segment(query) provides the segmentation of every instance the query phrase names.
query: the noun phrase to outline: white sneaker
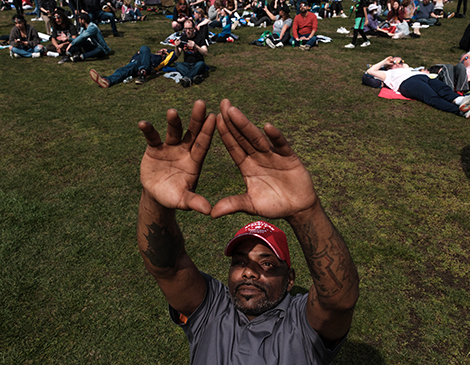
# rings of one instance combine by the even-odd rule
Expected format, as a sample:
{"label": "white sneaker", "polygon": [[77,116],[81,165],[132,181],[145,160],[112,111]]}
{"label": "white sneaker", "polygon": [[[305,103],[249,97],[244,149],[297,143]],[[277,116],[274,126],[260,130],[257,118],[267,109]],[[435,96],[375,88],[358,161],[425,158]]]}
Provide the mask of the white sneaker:
{"label": "white sneaker", "polygon": [[333,13],[332,18],[334,18],[338,17],[335,13],[334,15]]}
{"label": "white sneaker", "polygon": [[21,56],[19,54],[15,53],[13,53],[10,49],[10,57],[13,58],[21,58]]}
{"label": "white sneaker", "polygon": [[276,45],[276,47],[280,48],[284,47],[284,44],[282,42],[278,42]]}
{"label": "white sneaker", "polygon": [[463,113],[463,115],[466,119],[470,119],[470,111],[469,111],[465,113]]}
{"label": "white sneaker", "polygon": [[232,23],[232,28],[231,26],[232,31],[236,29],[238,26],[239,25],[239,21],[237,19],[236,21]]}
{"label": "white sneaker", "polygon": [[49,57],[55,57],[55,58],[59,57],[60,54],[57,52],[49,51],[45,54]]}
{"label": "white sneaker", "polygon": [[355,48],[355,45],[354,45],[351,43],[343,47],[346,48],[351,49]]}
{"label": "white sneaker", "polygon": [[466,96],[465,95],[460,105],[459,106],[459,110],[463,112],[467,112],[470,111],[470,95]]}
{"label": "white sneaker", "polygon": [[248,22],[248,26],[250,27],[254,27],[254,23]]}
{"label": "white sneaker", "polygon": [[362,42],[361,47],[365,47],[370,46],[371,43],[369,42],[371,41],[367,41],[363,43]]}
{"label": "white sneaker", "polygon": [[344,13],[343,12],[340,16],[342,17],[340,18],[347,18],[347,15]]}
{"label": "white sneaker", "polygon": [[34,52],[36,53],[32,53],[32,58],[40,58],[41,57],[41,53],[39,52]]}
{"label": "white sneaker", "polygon": [[42,21],[44,20],[40,17],[34,17],[36,18],[32,18],[31,21]]}
{"label": "white sneaker", "polygon": [[267,38],[266,37],[266,41],[265,39],[267,45],[272,49],[275,49],[276,47],[274,43],[273,43],[271,39]]}

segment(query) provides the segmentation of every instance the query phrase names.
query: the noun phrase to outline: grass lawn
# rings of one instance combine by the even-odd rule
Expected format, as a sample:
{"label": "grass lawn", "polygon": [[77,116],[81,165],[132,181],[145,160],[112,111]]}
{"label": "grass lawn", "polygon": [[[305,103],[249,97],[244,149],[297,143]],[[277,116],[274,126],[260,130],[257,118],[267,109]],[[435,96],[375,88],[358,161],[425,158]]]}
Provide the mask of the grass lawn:
{"label": "grass lawn", "polygon": [[[320,20],[318,33],[334,39],[307,53],[290,47],[273,50],[248,45],[265,30],[253,28],[236,29],[240,39],[233,44],[211,44],[206,62],[211,66],[210,77],[199,85],[186,89],[160,75],[143,86],[121,84],[101,90],[88,75],[92,67],[105,76],[123,66],[144,43],[157,52],[161,41],[171,33],[170,19],[151,13],[148,22],[117,24],[124,38],[113,38],[108,24],[100,26],[115,54],[107,59],[57,65],[58,59],[11,59],[8,50],[0,50],[1,77],[0,97],[0,364],[188,364],[189,350],[184,333],[170,323],[164,299],[152,277],[145,270],[136,245],[136,220],[140,194],[139,163],[146,144],[137,127],[138,120],[149,120],[164,134],[166,109],[177,108],[186,126],[195,99],[204,99],[210,112],[218,113],[220,100],[228,98],[259,126],[269,121],[282,130],[309,170],[326,211],[348,243],[361,277],[361,294],[348,340],[335,364],[347,365],[378,364],[470,364],[470,123],[463,118],[442,112],[415,101],[378,99],[378,90],[361,85],[361,77],[368,63],[375,63],[390,55],[402,56],[411,66],[429,66],[439,63],[457,63],[461,52],[457,46],[468,22],[464,19],[442,20],[442,26],[422,30],[422,38],[397,40],[371,38],[371,47],[350,50],[343,47],[351,39],[335,32],[339,26],[352,27],[353,19]],[[223,246],[241,226],[257,218],[241,214],[214,220],[191,211],[178,214],[190,255],[201,270],[226,281],[229,262],[223,255]],[[214,205],[220,198],[244,192],[244,184],[217,134],[205,163],[198,189]],[[284,221],[275,221],[290,238],[292,262],[297,271],[296,292],[306,292],[312,282],[293,232]],[[10,34],[12,11],[0,13],[0,34]],[[32,22],[38,30],[44,32],[44,22]],[[455,11],[456,1],[444,10]],[[352,4],[345,0],[345,10]]]}

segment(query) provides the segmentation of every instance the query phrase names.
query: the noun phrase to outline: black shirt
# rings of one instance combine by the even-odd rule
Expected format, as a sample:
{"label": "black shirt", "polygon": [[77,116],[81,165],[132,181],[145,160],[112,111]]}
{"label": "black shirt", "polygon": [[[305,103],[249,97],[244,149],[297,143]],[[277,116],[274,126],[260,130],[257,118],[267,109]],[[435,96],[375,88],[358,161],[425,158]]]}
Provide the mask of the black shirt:
{"label": "black shirt", "polygon": [[194,48],[190,48],[187,44],[188,40],[193,40],[198,47],[206,46],[205,40],[202,34],[197,31],[193,39],[188,39],[187,35],[185,34],[182,35],[180,41],[184,44],[180,44],[180,48],[182,48],[184,53],[184,62],[191,63],[196,63],[200,61],[204,61],[204,56],[200,53]]}

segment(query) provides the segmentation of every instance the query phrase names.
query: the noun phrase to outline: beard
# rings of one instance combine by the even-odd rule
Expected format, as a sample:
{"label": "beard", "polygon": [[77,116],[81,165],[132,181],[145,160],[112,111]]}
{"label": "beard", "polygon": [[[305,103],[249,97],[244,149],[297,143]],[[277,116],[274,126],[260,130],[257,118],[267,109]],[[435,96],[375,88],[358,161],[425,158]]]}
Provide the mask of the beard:
{"label": "beard", "polygon": [[[279,297],[273,300],[269,300],[268,293],[267,289],[263,286],[253,282],[249,281],[240,283],[236,286],[233,294],[232,295],[232,300],[235,308],[241,312],[248,316],[258,316],[269,310],[274,308],[284,299],[288,292],[287,289],[289,283],[287,279]],[[247,302],[254,299],[255,295],[243,295],[237,296],[238,289],[244,285],[250,285],[255,287],[263,293],[261,298],[257,300],[253,306],[248,307],[244,305],[241,298],[242,298]]]}

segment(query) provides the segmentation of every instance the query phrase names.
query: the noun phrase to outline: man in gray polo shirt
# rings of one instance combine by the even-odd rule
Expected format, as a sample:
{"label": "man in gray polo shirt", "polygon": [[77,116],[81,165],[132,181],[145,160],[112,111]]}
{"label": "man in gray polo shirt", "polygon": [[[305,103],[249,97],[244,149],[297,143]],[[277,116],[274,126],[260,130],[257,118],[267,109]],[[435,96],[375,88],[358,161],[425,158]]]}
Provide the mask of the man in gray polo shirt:
{"label": "man in gray polo shirt", "polygon": [[[143,190],[139,208],[138,243],[146,267],[157,281],[169,304],[172,319],[183,328],[190,342],[191,364],[270,364],[330,364],[339,350],[350,328],[354,307],[359,295],[357,272],[345,243],[325,213],[317,196],[308,172],[280,132],[268,122],[264,127],[265,135],[226,99],[221,102],[221,114],[206,116],[205,103],[199,100],[194,105],[188,130],[184,137],[181,122],[175,109],[170,109],[167,114],[168,128],[166,140],[162,142],[158,133],[149,122],[140,122],[139,127],[145,135],[148,146],[141,163],[141,179]],[[216,218],[239,211],[272,219],[283,218],[290,224],[302,248],[313,282],[308,294],[291,297],[288,292],[294,284],[295,272],[291,265],[287,241],[284,233],[273,225],[263,221],[254,222],[242,228],[226,246],[225,254],[232,257],[227,288],[217,280],[199,271],[185,251],[183,238],[175,218],[176,209],[197,211]],[[240,171],[247,187],[246,194],[223,198],[213,208],[203,196],[195,193],[197,183],[216,125],[223,142]]]}

